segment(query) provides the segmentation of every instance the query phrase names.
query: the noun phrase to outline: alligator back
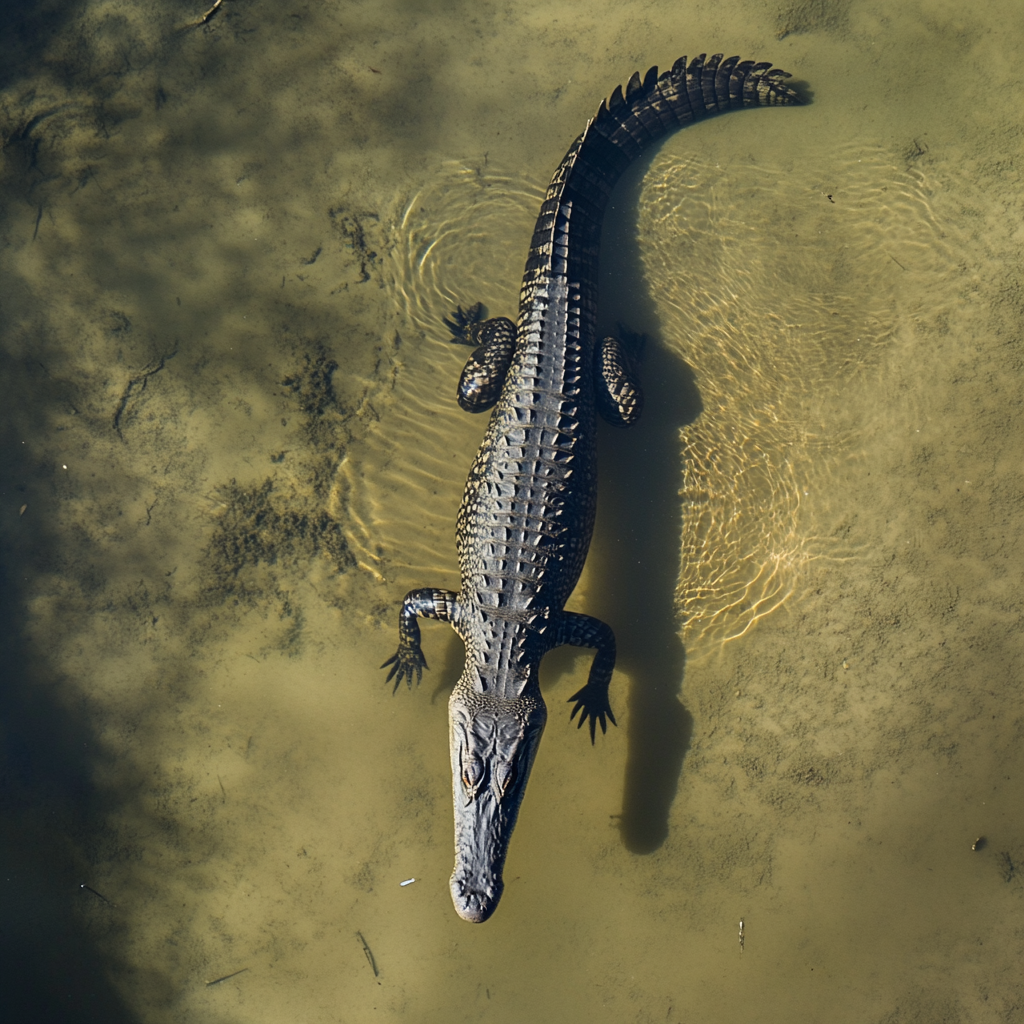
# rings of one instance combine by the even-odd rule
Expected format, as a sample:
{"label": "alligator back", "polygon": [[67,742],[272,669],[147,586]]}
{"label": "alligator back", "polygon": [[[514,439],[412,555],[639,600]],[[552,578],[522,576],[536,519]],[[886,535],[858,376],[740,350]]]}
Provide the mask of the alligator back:
{"label": "alligator back", "polygon": [[644,149],[672,130],[717,113],[746,106],[799,104],[799,95],[784,82],[789,76],[765,63],[702,55],[687,63],[685,56],[659,77],[657,67],[617,88],[571,146],[554,174],[536,224],[521,289],[515,353],[481,448],[471,470],[456,527],[462,580],[460,632],[471,650],[495,667],[515,662],[533,666],[551,643],[549,625],[578,582],[592,535],[596,503],[595,404],[592,364],[596,324],[596,293],[601,226],[610,193],[624,170]]}

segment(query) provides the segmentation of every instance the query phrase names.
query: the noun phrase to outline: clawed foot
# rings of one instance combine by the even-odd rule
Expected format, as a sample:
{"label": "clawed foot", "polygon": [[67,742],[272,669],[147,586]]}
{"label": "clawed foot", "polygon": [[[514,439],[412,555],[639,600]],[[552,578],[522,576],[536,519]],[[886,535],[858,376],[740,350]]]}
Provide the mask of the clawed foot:
{"label": "clawed foot", "polygon": [[390,658],[382,664],[381,668],[392,666],[386,678],[386,683],[395,678],[393,694],[397,692],[399,686],[404,678],[408,687],[412,687],[413,676],[415,672],[417,686],[421,682],[423,669],[429,668],[422,652],[418,645],[400,644],[398,651]]}
{"label": "clawed foot", "polygon": [[589,683],[566,701],[576,703],[570,714],[570,720],[575,719],[577,713],[581,712],[577,728],[581,728],[588,719],[592,744],[596,741],[596,724],[600,723],[602,734],[606,733],[606,717],[613,725],[617,725],[608,700],[607,686],[595,687]]}
{"label": "clawed foot", "polygon": [[464,311],[460,305],[451,315],[451,319],[443,318],[444,323],[453,335],[452,342],[474,346],[478,344],[475,328],[482,322],[484,311],[482,303],[476,303]]}

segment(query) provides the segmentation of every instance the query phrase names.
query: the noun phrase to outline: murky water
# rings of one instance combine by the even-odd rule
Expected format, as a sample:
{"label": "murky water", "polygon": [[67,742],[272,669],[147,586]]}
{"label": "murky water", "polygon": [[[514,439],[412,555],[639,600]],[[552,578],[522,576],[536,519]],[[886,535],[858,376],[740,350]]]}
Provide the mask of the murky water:
{"label": "murky water", "polygon": [[[1021,640],[1023,387],[1020,21],[1015,4],[729,3],[682,12],[677,4],[272,5],[238,0],[173,7],[92,1],[24,7],[0,47],[3,472],[2,907],[3,998],[20,1020],[185,1021],[1011,1021],[1024,1001]],[[411,586],[457,586],[453,519],[484,421],[459,412],[452,394],[466,350],[448,344],[440,318],[461,302],[512,314],[538,202],[552,169],[602,97],[634,70],[703,50],[769,58],[809,84],[810,106],[733,114],[678,133],[626,175],[606,221],[601,318],[647,333],[645,420],[632,432],[602,431],[599,526],[573,606],[613,624],[621,652],[611,697],[620,724],[592,748],[565,713],[590,659],[563,649],[544,660],[549,721],[507,865],[505,900],[486,926],[465,925],[450,907],[451,819],[445,700],[462,662],[460,641],[444,626],[423,629],[430,670],[419,689],[393,694],[378,666],[395,648],[397,603]]]}

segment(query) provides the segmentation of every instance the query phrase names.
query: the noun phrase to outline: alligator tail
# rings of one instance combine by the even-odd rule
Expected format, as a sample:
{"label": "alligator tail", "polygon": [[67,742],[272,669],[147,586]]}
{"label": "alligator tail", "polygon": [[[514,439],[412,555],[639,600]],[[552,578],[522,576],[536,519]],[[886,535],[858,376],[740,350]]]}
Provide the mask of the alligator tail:
{"label": "alligator tail", "polygon": [[[674,130],[716,114],[749,106],[798,105],[804,100],[785,80],[791,75],[767,63],[701,54],[688,63],[685,56],[659,76],[657,67],[651,67],[643,78],[635,72],[624,89],[620,86],[602,104],[581,135],[573,142],[551,180],[535,229],[520,298],[520,313],[529,309],[536,288],[549,274],[566,275],[580,283],[583,304],[593,301],[602,217],[612,190],[624,170],[644,149]],[[574,255],[570,259],[565,244],[567,210],[573,209]]]}
{"label": "alligator tail", "polygon": [[803,99],[785,80],[792,76],[767,62],[741,61],[738,55],[724,59],[721,53],[708,58],[703,53],[688,63],[684,55],[670,69],[659,76],[657,67],[651,67],[643,78],[635,71],[624,91],[620,85],[601,106],[577,142],[580,147],[565,176],[564,184],[583,185],[593,202],[595,192],[608,194],[624,170],[646,148],[674,130],[716,114],[751,106],[799,105]]}
{"label": "alligator tail", "polygon": [[623,169],[646,148],[669,132],[712,115],[748,106],[793,105],[803,102],[798,93],[785,82],[791,75],[766,62],[742,61],[736,56],[724,59],[721,53],[708,58],[702,53],[688,64],[685,56],[676,61],[671,70],[659,75],[657,67],[651,67],[642,81],[638,72],[629,80],[624,94],[621,85],[601,105],[583,137],[582,154],[609,168],[613,165]]}

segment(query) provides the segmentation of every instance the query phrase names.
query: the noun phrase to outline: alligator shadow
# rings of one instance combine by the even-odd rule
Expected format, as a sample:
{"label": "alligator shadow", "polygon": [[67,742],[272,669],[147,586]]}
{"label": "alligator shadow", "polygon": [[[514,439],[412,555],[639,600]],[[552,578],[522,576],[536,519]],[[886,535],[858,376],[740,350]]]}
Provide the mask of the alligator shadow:
{"label": "alligator shadow", "polygon": [[680,554],[682,457],[680,430],[699,416],[703,408],[693,370],[660,343],[658,314],[642,276],[637,221],[640,188],[653,155],[629,170],[615,191],[605,222],[601,272],[602,334],[613,332],[616,320],[649,336],[641,370],[646,405],[639,425],[626,431],[601,425],[599,444],[600,477],[597,525],[590,569],[599,582],[586,609],[614,626],[618,645],[618,668],[631,679],[628,701],[628,749],[621,823],[624,845],[634,853],[649,853],[659,848],[667,837],[669,816],[693,730],[693,718],[681,699],[686,657],[674,604]]}

